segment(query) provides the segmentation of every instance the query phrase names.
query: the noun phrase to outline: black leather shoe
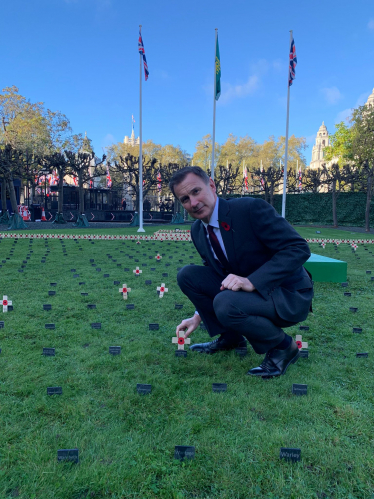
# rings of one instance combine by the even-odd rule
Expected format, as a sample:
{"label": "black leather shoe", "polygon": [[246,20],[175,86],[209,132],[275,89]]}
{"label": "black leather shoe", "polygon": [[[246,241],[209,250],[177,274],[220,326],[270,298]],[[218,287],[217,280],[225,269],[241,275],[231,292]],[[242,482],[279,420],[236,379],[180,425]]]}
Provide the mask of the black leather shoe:
{"label": "black leather shoe", "polygon": [[249,375],[267,377],[273,377],[285,374],[288,367],[297,361],[300,355],[298,346],[293,339],[288,348],[284,350],[273,349],[266,353],[265,357],[260,366],[252,369],[247,374]]}
{"label": "black leather shoe", "polygon": [[240,341],[234,343],[227,340],[223,334],[220,337],[210,342],[197,344],[190,346],[190,350],[199,352],[203,353],[212,354],[216,353],[220,351],[224,351],[231,350],[237,348],[246,348],[246,341],[243,336]]}

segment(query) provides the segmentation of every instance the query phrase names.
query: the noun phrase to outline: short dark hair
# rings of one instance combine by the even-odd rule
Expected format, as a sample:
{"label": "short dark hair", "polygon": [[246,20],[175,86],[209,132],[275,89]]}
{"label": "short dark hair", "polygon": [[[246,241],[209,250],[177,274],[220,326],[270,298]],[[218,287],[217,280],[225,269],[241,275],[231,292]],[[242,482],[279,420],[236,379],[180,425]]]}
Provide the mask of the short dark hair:
{"label": "short dark hair", "polygon": [[171,178],[169,184],[169,188],[174,196],[175,196],[174,188],[184,180],[189,173],[193,173],[195,175],[199,177],[203,180],[205,184],[209,184],[209,177],[203,169],[197,166],[188,166],[182,168],[174,173]]}

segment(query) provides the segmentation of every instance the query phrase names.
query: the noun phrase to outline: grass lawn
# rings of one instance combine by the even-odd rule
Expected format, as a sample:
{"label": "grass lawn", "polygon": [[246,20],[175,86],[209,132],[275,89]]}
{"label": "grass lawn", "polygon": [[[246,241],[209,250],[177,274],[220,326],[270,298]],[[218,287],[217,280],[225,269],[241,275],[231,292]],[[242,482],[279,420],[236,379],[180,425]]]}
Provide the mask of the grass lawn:
{"label": "grass lawn", "polygon": [[[309,345],[309,359],[301,359],[281,378],[266,381],[247,377],[247,370],[260,364],[262,357],[252,352],[242,360],[232,352],[208,356],[188,352],[187,358],[175,358],[172,341],[177,323],[193,313],[193,307],[180,291],[176,283],[177,268],[190,263],[201,264],[192,243],[143,242],[139,245],[131,241],[18,240],[2,239],[0,245],[0,293],[13,301],[14,310],[0,315],[5,327],[0,329],[0,498],[55,499],[113,498],[265,499],[374,499],[374,454],[373,309],[374,245],[360,245],[354,254],[349,245],[341,245],[337,251],[329,243],[325,249],[311,243],[312,252],[348,261],[348,289],[339,284],[315,283],[314,313],[303,323],[311,328],[301,333]],[[184,462],[174,460],[174,445],[192,445],[196,448],[195,460]],[[53,230],[53,233],[137,234],[135,229]],[[301,462],[292,463],[278,459],[281,446],[301,448]],[[57,463],[57,450],[79,448],[79,464]],[[321,238],[368,238],[361,234],[321,229]],[[292,396],[292,383],[308,384],[308,396]],[[152,384],[151,395],[138,395],[136,383]],[[191,336],[192,342],[208,341],[206,332],[200,329]],[[227,393],[212,393],[212,383],[227,383]],[[316,237],[316,228],[299,228],[303,237]],[[62,395],[47,396],[47,387],[62,386]],[[127,301],[122,298],[119,288],[125,282],[131,290]],[[156,288],[163,282],[169,290],[162,299],[157,296]],[[41,356],[43,347],[55,347],[56,357]],[[110,346],[122,346],[121,354],[113,357],[108,351]],[[149,323],[159,323],[159,331],[149,331]],[[356,352],[368,352],[368,358],[356,358]],[[298,326],[286,330],[294,336],[299,333]],[[137,277],[132,272],[138,265],[143,273]],[[101,329],[91,329],[92,322],[101,322]],[[362,334],[353,334],[352,327],[362,327]],[[55,330],[45,329],[45,323],[55,323]],[[154,258],[158,251],[164,256],[159,263]],[[43,304],[52,304],[52,311],[43,310]],[[148,235],[158,228],[145,227]],[[135,304],[134,310],[127,310],[126,304]],[[357,314],[349,311],[351,306],[358,307]],[[183,304],[183,309],[175,309],[175,303]],[[351,291],[351,297],[343,296],[344,291]],[[95,304],[97,309],[88,309],[88,304]]]}

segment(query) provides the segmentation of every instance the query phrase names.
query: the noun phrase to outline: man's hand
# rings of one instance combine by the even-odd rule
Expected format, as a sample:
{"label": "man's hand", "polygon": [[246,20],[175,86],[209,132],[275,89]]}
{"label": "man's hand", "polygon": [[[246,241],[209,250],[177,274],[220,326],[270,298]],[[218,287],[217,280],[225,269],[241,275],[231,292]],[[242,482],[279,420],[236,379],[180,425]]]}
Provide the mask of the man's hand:
{"label": "man's hand", "polygon": [[222,281],[220,291],[227,289],[234,291],[243,290],[241,291],[252,292],[256,289],[251,282],[247,278],[238,276],[233,274],[230,274]]}
{"label": "man's hand", "polygon": [[184,320],[178,325],[176,329],[176,334],[178,338],[178,333],[181,331],[185,331],[184,338],[186,339],[192,332],[196,330],[199,325],[201,321],[200,315],[196,314],[192,317]]}

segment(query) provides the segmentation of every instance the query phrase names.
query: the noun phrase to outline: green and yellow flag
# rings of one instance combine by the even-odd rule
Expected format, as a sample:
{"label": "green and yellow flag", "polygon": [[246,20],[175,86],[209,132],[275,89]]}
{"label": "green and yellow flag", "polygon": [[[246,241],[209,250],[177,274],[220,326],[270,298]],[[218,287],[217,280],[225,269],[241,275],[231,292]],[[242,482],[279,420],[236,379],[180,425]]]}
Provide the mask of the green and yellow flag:
{"label": "green and yellow flag", "polygon": [[215,67],[215,99],[218,100],[220,96],[221,92],[221,85],[220,80],[221,76],[221,72],[220,57],[218,39],[218,35],[217,33],[216,44]]}

